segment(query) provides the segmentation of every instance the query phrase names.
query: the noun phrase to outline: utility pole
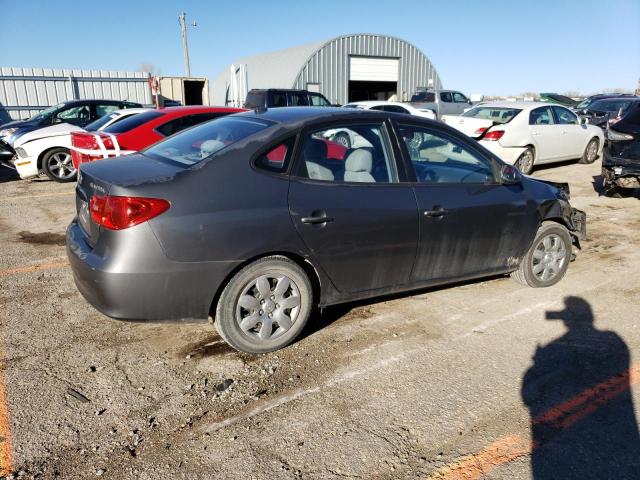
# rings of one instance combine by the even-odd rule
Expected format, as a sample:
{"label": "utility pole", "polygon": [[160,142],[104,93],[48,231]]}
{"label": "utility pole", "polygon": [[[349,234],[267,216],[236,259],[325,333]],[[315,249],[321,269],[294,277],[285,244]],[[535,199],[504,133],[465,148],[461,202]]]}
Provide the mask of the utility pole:
{"label": "utility pole", "polygon": [[[186,77],[190,77],[190,65],[188,48],[187,35],[186,13],[182,12],[179,16],[179,20],[181,27],[182,38],[184,61],[185,63]],[[196,22],[191,23],[192,28],[197,26]]]}

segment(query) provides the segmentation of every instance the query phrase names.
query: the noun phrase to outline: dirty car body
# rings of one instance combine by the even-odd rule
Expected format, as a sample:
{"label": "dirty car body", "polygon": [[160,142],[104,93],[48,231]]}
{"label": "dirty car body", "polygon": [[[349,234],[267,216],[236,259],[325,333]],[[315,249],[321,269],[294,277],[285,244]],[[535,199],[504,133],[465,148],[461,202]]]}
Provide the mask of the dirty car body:
{"label": "dirty car body", "polygon": [[635,102],[624,117],[619,121],[607,129],[607,141],[604,151],[602,166],[602,174],[605,181],[605,187],[610,186],[620,189],[627,189],[640,188],[640,102]]}
{"label": "dirty car body", "polygon": [[[221,118],[182,132],[138,154],[82,165],[77,188],[77,216],[67,229],[67,250],[78,289],[92,305],[110,317],[126,319],[207,318],[224,287],[244,265],[270,255],[284,256],[300,265],[316,284],[314,303],[321,306],[514,271],[529,248],[541,223],[548,220],[564,225],[576,239],[585,237],[585,214],[570,207],[567,189],[520,175],[506,182],[501,171],[518,172],[468,137],[441,123],[394,113],[327,108],[283,108],[264,111],[252,111]],[[162,212],[138,224],[117,229],[104,227],[101,206],[110,199],[156,199],[164,206]],[[320,132],[333,128],[352,128],[370,141],[374,150],[384,151],[387,173],[379,172],[381,159],[361,149],[352,149],[344,159],[329,159]],[[475,162],[470,167],[458,160],[437,163],[445,150],[451,158],[464,153]],[[220,131],[230,134],[221,140]]]}

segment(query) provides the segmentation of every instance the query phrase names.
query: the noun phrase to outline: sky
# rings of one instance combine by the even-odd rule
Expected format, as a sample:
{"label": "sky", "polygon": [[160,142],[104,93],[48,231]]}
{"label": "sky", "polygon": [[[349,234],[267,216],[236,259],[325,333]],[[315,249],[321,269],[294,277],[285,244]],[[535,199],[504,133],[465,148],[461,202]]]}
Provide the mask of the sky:
{"label": "sky", "polygon": [[457,0],[330,0],[316,1],[292,0],[246,1],[146,0],[83,0],[0,0],[2,27],[0,31],[0,66],[120,70],[139,70],[142,65],[152,65],[164,76],[185,75],[178,13],[186,11],[188,20],[198,22],[188,33],[192,76],[209,78],[210,82],[230,64],[242,57],[291,47],[351,33],[378,33],[402,38],[422,50],[434,65],[445,88],[461,90],[467,94],[514,95],[525,92],[576,91],[586,94],[618,88],[636,89],[640,75],[640,0],[547,0],[529,1],[485,0],[481,2]]}

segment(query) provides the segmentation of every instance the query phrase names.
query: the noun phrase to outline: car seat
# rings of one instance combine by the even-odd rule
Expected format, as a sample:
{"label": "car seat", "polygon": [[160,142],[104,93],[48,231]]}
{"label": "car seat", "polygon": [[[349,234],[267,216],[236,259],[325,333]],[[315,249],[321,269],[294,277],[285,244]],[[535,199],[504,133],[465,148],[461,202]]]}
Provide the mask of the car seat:
{"label": "car seat", "polygon": [[376,181],[371,174],[373,161],[372,155],[370,151],[363,149],[356,149],[349,153],[345,161],[345,169],[344,180],[348,182],[356,182],[375,183]]}

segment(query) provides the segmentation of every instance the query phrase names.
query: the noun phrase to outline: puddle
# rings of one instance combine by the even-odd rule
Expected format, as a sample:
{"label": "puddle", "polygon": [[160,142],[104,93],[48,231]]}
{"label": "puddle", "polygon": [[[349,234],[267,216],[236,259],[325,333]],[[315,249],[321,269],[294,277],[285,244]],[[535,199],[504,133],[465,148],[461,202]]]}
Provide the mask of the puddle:
{"label": "puddle", "polygon": [[39,233],[35,233],[26,231],[22,231],[18,233],[21,242],[31,244],[45,245],[49,245],[66,246],[66,236],[62,234],[47,232]]}

